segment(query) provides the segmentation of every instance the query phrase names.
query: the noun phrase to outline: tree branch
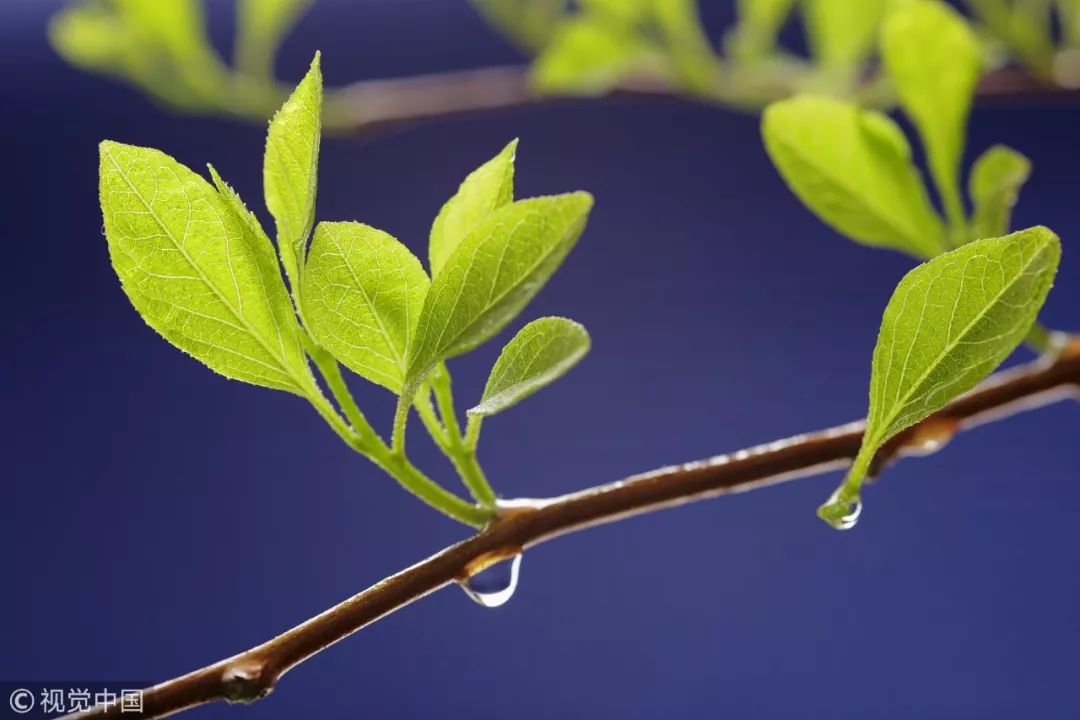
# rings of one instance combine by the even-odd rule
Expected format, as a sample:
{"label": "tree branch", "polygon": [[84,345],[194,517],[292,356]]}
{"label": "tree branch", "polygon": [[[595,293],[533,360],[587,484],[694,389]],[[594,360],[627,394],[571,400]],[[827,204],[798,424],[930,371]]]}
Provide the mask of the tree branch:
{"label": "tree branch", "polygon": [[[798,92],[807,72],[795,72],[788,65],[758,73],[748,78],[735,75],[720,83],[708,94],[692,94],[674,87],[659,77],[639,76],[623,80],[611,91],[603,95],[585,96],[540,95],[530,87],[527,66],[496,66],[398,78],[360,81],[327,93],[324,126],[337,131],[353,131],[435,118],[570,100],[602,99],[606,97],[679,97],[713,104],[755,108]],[[985,75],[978,91],[979,98],[996,102],[1036,99],[1074,101],[1080,100],[1080,90],[1049,83],[1017,68],[1003,68]],[[864,84],[865,100],[871,104],[892,104],[892,90],[876,79],[870,79]]]}
{"label": "tree branch", "polygon": [[[255,648],[145,690],[142,716],[100,706],[67,718],[134,717],[164,717],[188,708],[219,700],[248,703],[267,695],[285,672],[360,629],[426,595],[537,544],[567,533],[688,502],[806,477],[843,467],[857,454],[862,438],[863,422],[855,422],[699,461],[665,468],[557,498],[504,502],[498,519],[481,532],[387,578],[338,605]],[[994,375],[979,387],[894,438],[878,453],[875,470],[904,455],[932,453],[959,431],[1051,403],[1066,397],[1080,397],[1080,335],[1067,338],[1056,355]]]}

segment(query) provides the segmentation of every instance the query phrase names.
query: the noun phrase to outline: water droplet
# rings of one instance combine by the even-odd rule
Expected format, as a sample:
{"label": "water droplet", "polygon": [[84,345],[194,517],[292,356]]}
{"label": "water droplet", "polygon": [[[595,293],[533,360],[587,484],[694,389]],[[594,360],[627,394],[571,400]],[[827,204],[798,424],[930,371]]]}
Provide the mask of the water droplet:
{"label": "water droplet", "polygon": [[931,454],[941,449],[952,439],[958,428],[958,421],[950,419],[929,420],[916,427],[912,436],[903,449],[904,454],[910,455],[923,456]]}
{"label": "water droplet", "polygon": [[106,236],[106,228],[104,224],[102,224],[100,230],[100,232],[102,236]]}
{"label": "water droplet", "polygon": [[852,500],[846,500],[835,496],[819,508],[818,515],[836,530],[848,530],[855,527],[862,512],[862,503],[860,498],[856,497]]}
{"label": "water droplet", "polygon": [[513,595],[518,584],[522,555],[519,553],[510,558],[498,562],[474,574],[467,579],[459,583],[466,594],[473,600],[482,606],[490,608],[498,607],[508,602]]}

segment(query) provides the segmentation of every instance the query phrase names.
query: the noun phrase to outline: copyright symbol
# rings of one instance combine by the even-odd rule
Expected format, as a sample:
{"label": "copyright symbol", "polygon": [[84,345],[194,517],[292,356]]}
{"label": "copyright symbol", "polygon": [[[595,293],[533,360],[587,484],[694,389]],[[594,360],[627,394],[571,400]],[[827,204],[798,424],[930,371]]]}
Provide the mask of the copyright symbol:
{"label": "copyright symbol", "polygon": [[32,692],[24,688],[13,690],[10,696],[9,703],[11,710],[17,714],[25,714],[31,711],[34,705],[34,696]]}

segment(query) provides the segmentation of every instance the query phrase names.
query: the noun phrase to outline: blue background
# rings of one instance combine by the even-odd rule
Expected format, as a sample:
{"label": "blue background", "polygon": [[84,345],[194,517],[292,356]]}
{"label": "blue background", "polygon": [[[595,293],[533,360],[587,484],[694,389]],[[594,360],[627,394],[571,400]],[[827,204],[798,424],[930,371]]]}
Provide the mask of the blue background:
{"label": "blue background", "polygon": [[[1080,499],[1079,407],[1068,402],[966,434],[936,457],[902,462],[869,491],[862,525],[846,535],[826,528],[813,511],[839,478],[834,475],[659,513],[560,540],[527,553],[518,595],[501,610],[484,610],[450,588],[374,625],[289,674],[269,700],[250,707],[212,706],[191,712],[192,718],[402,717],[1071,718],[1080,716],[1076,677],[1080,633],[1077,516]],[[225,380],[160,341],[133,312],[109,266],[97,202],[97,141],[106,138],[163,148],[194,168],[211,160],[261,214],[261,127],[162,112],[134,90],[69,68],[45,45],[43,24],[57,2],[10,0],[0,5],[0,86],[3,94],[4,394],[0,679],[165,679],[251,646],[463,536],[462,528],[426,509],[343,445],[299,399]],[[848,243],[814,219],[786,190],[761,149],[756,118],[687,102],[623,100],[566,103],[438,121],[324,142],[318,218],[357,219],[387,229],[423,256],[430,220],[467,172],[519,135],[518,196],[588,188],[598,200],[589,228],[570,260],[522,317],[567,313],[591,328],[595,350],[559,384],[487,424],[480,454],[503,496],[545,496],[855,418],[865,413],[869,358],[882,308],[909,261]],[[297,80],[315,48],[322,48],[328,84],[519,60],[460,0],[321,0],[286,43],[280,72]],[[1080,309],[1080,228],[1076,105],[996,106],[974,113],[969,155],[1002,141],[1030,155],[1036,168],[1016,214],[1018,225],[1047,224],[1064,237],[1064,262],[1043,318],[1052,326],[1076,328]],[[476,399],[499,342],[452,364],[460,403]],[[356,382],[359,400],[384,431],[392,409],[387,392]],[[419,464],[450,484],[448,468],[414,427]],[[228,37],[231,3],[215,3],[215,35]],[[712,2],[708,14],[714,27],[727,11]]]}

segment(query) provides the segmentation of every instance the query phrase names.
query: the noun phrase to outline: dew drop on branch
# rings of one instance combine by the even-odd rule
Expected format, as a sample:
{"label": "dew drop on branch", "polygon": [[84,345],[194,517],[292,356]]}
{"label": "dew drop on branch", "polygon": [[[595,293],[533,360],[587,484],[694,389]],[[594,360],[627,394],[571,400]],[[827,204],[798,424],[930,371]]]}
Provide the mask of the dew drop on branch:
{"label": "dew drop on branch", "polygon": [[498,562],[474,574],[464,581],[459,581],[459,585],[470,598],[482,606],[490,608],[498,607],[508,602],[513,595],[518,584],[522,555],[519,553],[510,558]]}

